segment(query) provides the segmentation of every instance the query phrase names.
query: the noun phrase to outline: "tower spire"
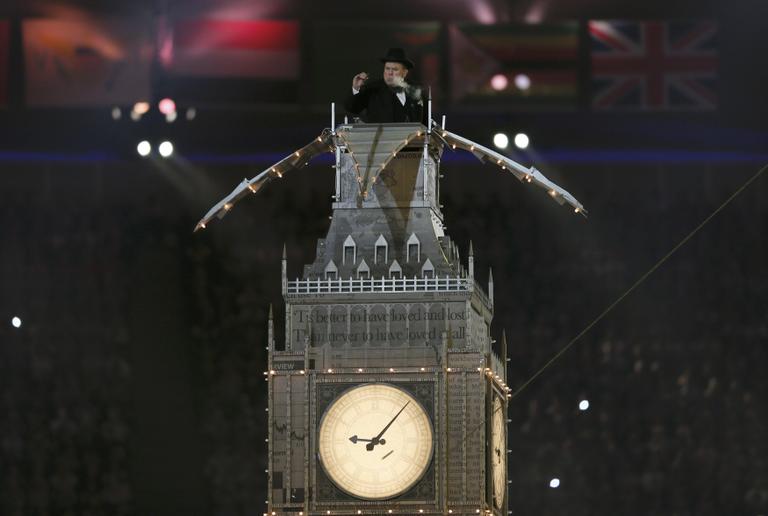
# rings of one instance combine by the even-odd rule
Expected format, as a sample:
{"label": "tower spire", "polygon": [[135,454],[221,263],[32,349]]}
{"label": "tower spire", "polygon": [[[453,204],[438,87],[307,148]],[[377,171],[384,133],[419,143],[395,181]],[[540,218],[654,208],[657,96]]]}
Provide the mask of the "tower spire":
{"label": "tower spire", "polygon": [[492,306],[494,303],[494,283],[493,278],[492,267],[489,267],[488,293],[489,299]]}
{"label": "tower spire", "polygon": [[274,331],[273,308],[271,302],[269,305],[268,326],[268,349],[270,353],[274,351]]}
{"label": "tower spire", "polygon": [[470,279],[474,279],[474,258],[473,245],[471,239],[469,244],[468,265],[468,275]]}
{"label": "tower spire", "polygon": [[284,243],[283,247],[281,264],[282,278],[282,294],[285,296],[287,293],[287,257],[286,244]]}

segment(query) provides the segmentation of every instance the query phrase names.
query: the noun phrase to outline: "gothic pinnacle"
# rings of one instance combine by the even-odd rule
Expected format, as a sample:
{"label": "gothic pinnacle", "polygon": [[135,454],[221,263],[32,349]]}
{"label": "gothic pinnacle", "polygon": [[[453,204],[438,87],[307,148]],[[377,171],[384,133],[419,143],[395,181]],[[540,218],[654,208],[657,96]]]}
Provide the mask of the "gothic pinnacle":
{"label": "gothic pinnacle", "polygon": [[472,241],[470,240],[469,248],[468,261],[468,274],[470,278],[474,278],[474,257]]}
{"label": "gothic pinnacle", "polygon": [[488,296],[492,306],[494,303],[494,285],[492,269],[493,268],[489,267],[488,291]]}

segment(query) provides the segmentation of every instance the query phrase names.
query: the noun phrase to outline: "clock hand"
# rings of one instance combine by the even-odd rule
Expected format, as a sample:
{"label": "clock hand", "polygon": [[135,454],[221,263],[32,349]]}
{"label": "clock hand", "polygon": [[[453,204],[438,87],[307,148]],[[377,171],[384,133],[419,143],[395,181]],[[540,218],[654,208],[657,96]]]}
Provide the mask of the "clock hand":
{"label": "clock hand", "polygon": [[373,441],[379,441],[384,434],[399,416],[408,405],[409,405],[410,401],[408,401],[398,412],[382,430],[377,436],[373,438]]}
{"label": "clock hand", "polygon": [[[372,439],[360,438],[356,435],[354,435],[348,439],[355,444],[359,441],[362,442],[369,442],[369,443],[373,441]],[[386,440],[384,439],[379,439],[378,444],[386,444]]]}
{"label": "clock hand", "polygon": [[373,450],[376,444],[383,444],[386,442],[381,438],[388,429],[394,422],[402,412],[406,408],[410,402],[410,399],[387,424],[378,435],[373,438],[366,446],[366,450],[371,451]]}

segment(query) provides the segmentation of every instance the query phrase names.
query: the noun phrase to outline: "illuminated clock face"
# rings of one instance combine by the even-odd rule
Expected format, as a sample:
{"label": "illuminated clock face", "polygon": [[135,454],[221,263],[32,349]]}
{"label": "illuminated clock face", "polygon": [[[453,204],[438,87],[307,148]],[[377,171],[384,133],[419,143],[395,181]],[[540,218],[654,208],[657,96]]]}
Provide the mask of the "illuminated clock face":
{"label": "illuminated clock face", "polygon": [[500,398],[494,397],[492,408],[491,429],[491,464],[494,504],[499,509],[503,508],[505,492],[506,492],[506,474],[507,470],[506,461],[506,439],[503,407]]}
{"label": "illuminated clock face", "polygon": [[369,500],[379,500],[392,498],[404,493],[416,484],[428,467],[433,453],[433,429],[428,415],[420,403],[406,391],[390,384],[372,383],[354,387],[341,394],[327,409],[321,419],[318,437],[319,457],[324,470],[337,487],[353,496]]}

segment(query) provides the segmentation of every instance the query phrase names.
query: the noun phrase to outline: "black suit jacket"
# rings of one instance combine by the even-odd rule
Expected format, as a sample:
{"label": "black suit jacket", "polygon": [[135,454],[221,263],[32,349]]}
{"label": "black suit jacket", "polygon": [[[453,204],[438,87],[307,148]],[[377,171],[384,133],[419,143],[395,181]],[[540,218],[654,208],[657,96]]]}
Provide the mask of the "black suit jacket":
{"label": "black suit jacket", "polygon": [[344,105],[348,112],[355,115],[360,115],[363,121],[369,123],[418,122],[425,123],[423,104],[421,100],[410,95],[406,89],[406,102],[403,106],[394,92],[393,92],[382,79],[366,82],[355,96],[350,89]]}

